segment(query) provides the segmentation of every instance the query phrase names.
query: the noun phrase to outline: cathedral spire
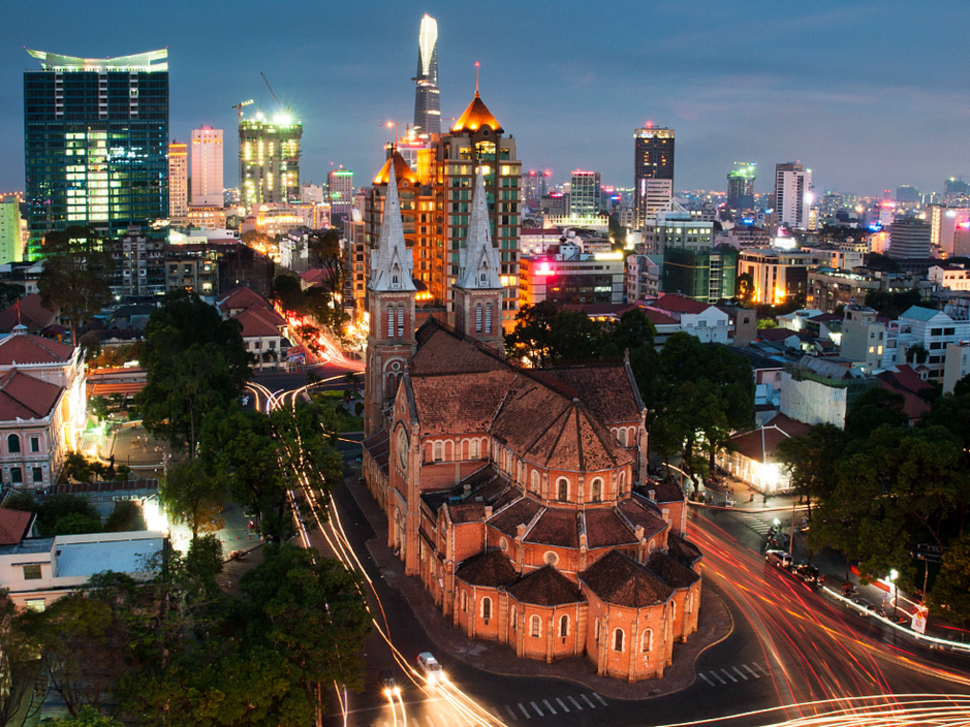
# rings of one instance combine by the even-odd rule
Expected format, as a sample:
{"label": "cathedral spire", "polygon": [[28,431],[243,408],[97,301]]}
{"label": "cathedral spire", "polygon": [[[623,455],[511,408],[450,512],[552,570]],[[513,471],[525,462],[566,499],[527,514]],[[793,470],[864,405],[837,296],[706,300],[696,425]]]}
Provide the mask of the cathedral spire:
{"label": "cathedral spire", "polygon": [[371,257],[372,265],[369,288],[375,291],[416,291],[412,280],[413,266],[413,252],[406,247],[394,163],[389,165],[389,172],[378,248]]}
{"label": "cathedral spire", "polygon": [[466,241],[459,251],[459,275],[456,285],[467,290],[478,289],[497,289],[502,287],[499,277],[500,265],[498,250],[492,245],[490,223],[487,206],[487,200],[484,185],[483,167],[479,166],[476,177]]}

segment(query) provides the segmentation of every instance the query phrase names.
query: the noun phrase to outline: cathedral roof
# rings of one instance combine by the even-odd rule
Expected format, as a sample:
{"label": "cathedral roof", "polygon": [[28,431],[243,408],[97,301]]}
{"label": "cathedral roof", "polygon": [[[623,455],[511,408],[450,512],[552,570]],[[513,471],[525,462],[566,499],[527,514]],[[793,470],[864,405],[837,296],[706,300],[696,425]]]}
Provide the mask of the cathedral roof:
{"label": "cathedral roof", "polygon": [[700,579],[700,575],[674,558],[659,551],[655,551],[650,555],[645,566],[671,587],[677,589],[690,587]]}
{"label": "cathedral roof", "polygon": [[458,120],[451,128],[452,132],[470,131],[474,132],[484,126],[489,127],[492,131],[500,133],[504,132],[504,130],[482,101],[477,91],[475,97]]}
{"label": "cathedral roof", "polygon": [[657,577],[654,573],[615,549],[606,555],[580,574],[579,578],[603,601],[610,604],[634,608],[640,608],[664,603],[672,596],[673,589]]}
{"label": "cathedral roof", "polygon": [[639,419],[640,411],[635,393],[631,387],[624,366],[590,366],[537,370],[534,375],[539,378],[547,378],[556,382],[562,387],[568,387],[582,402],[586,404],[597,418],[605,424],[635,421]]}
{"label": "cathedral roof", "polygon": [[407,162],[395,148],[391,156],[387,159],[379,172],[372,182],[373,185],[387,185],[390,175],[390,169],[392,162],[394,167],[394,174],[397,179],[403,179],[412,184],[417,184],[419,180],[417,175],[411,169]]}
{"label": "cathedral roof", "polygon": [[512,582],[516,579],[517,574],[508,557],[502,551],[494,550],[477,555],[465,560],[459,567],[455,573],[456,578],[470,585],[496,588]]}
{"label": "cathedral roof", "polygon": [[555,606],[583,602],[587,600],[585,596],[574,582],[570,580],[550,564],[544,567],[525,575],[506,589],[511,596],[521,603],[543,606]]}
{"label": "cathedral roof", "polygon": [[617,506],[618,510],[635,529],[638,525],[644,527],[644,537],[648,539],[664,531],[668,526],[654,506],[650,506],[635,496],[628,499],[622,500]]}
{"label": "cathedral roof", "polygon": [[702,553],[696,546],[680,536],[672,532],[668,538],[668,553],[684,565],[691,566],[702,558]]}

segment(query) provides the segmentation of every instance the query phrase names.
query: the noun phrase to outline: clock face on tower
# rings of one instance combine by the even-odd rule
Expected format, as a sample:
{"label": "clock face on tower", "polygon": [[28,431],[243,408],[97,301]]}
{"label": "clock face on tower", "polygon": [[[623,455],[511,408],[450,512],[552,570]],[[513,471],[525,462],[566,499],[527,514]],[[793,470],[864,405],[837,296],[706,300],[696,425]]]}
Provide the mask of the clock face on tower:
{"label": "clock face on tower", "polygon": [[404,429],[399,429],[397,439],[397,451],[399,463],[402,470],[406,472],[408,463],[408,441]]}

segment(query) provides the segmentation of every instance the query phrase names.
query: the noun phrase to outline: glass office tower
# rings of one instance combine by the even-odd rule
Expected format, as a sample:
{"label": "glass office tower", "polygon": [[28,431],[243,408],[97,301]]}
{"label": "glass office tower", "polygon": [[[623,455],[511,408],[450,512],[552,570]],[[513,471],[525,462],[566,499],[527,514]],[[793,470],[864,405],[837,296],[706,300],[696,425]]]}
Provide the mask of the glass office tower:
{"label": "glass office tower", "polygon": [[167,150],[169,139],[169,78],[166,50],[106,59],[86,59],[28,50],[43,68],[24,72],[26,196],[29,237],[28,253],[31,258],[43,257],[42,240],[46,232],[76,225],[94,227],[107,237],[116,237],[133,225],[141,226],[169,217],[169,195]]}

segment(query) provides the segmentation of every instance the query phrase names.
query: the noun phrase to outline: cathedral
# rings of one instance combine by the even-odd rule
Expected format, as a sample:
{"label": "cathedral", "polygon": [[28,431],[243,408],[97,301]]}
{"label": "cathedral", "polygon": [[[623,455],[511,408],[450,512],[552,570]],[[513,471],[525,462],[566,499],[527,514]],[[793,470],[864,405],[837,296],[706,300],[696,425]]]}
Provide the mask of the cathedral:
{"label": "cathedral", "polygon": [[546,661],[580,655],[594,664],[598,674],[633,681],[660,677],[672,662],[673,644],[697,630],[702,581],[696,569],[702,553],[686,539],[686,502],[680,486],[648,479],[645,408],[628,363],[559,369],[527,369],[505,360],[501,316],[503,291],[498,250],[493,246],[482,167],[476,173],[466,241],[458,252],[459,273],[454,284],[454,328],[430,318],[417,326],[412,253],[405,244],[395,172],[391,163],[378,247],[371,251],[368,292],[370,318],[365,389],[363,480],[388,517],[388,544],[404,562],[407,574],[420,578],[444,616],[471,638],[503,642],[520,657]]}

